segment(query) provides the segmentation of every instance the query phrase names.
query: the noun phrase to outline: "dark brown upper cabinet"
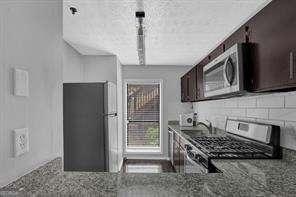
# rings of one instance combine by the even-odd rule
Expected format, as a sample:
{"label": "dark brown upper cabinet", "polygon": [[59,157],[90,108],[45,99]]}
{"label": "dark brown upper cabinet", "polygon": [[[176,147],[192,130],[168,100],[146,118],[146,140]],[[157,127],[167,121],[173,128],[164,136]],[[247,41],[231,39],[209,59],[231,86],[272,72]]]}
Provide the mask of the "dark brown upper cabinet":
{"label": "dark brown upper cabinet", "polygon": [[295,67],[296,39],[296,1],[292,0],[276,0],[272,2],[251,19],[246,24],[250,29],[250,42],[254,44],[254,47],[252,51],[253,56],[252,71],[251,75],[252,89],[254,91],[264,91],[288,88],[296,85]]}
{"label": "dark brown upper cabinet", "polygon": [[197,75],[196,71],[196,67],[195,67],[191,69],[188,74],[188,97],[189,101],[194,102],[192,101],[197,101],[197,91],[196,84],[197,84],[196,82],[197,78],[196,73]]}
{"label": "dark brown upper cabinet", "polygon": [[203,64],[200,64],[196,66],[196,71],[197,75],[196,73],[197,78],[196,83],[197,91],[196,89],[197,93],[196,98],[197,101],[202,100],[204,100],[203,82]]}
{"label": "dark brown upper cabinet", "polygon": [[237,30],[223,42],[221,46],[222,50],[222,52],[224,52],[231,47],[237,43],[244,43],[249,42],[249,37],[250,31],[248,26],[242,26]]}
{"label": "dark brown upper cabinet", "polygon": [[185,85],[182,86],[182,92],[186,92],[186,99],[182,99],[183,102],[205,100],[203,93],[203,67],[213,60],[236,43],[250,43],[250,57],[244,71],[246,90],[253,92],[259,92],[272,91],[284,89],[296,89],[296,4],[296,0],[272,0],[269,4],[233,33],[203,59],[198,65],[194,67],[196,73],[195,75],[195,86],[191,84],[194,82],[192,78],[194,76],[191,69],[187,74],[183,75],[188,77],[186,80],[182,78],[181,83]]}
{"label": "dark brown upper cabinet", "polygon": [[184,102],[193,102],[197,100],[196,84],[196,67],[193,68],[181,78],[181,101]]}
{"label": "dark brown upper cabinet", "polygon": [[184,102],[193,102],[197,101],[202,100],[204,99],[203,86],[203,65],[205,64],[199,64],[193,68],[188,72],[181,78],[181,101]]}
{"label": "dark brown upper cabinet", "polygon": [[220,45],[209,54],[207,59],[208,59],[207,63],[211,62],[213,60],[219,56],[219,55],[223,53],[223,49],[222,45]]}
{"label": "dark brown upper cabinet", "polygon": [[181,102],[185,102],[189,101],[187,99],[187,74],[185,74],[185,75],[181,77]]}

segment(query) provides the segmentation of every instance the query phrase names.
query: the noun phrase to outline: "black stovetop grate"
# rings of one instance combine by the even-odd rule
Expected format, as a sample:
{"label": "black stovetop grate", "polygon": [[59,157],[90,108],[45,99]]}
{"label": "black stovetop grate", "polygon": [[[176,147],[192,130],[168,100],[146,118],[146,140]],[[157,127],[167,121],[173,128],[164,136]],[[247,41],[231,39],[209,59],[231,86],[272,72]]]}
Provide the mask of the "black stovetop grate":
{"label": "black stovetop grate", "polygon": [[214,158],[267,158],[268,156],[262,151],[252,146],[248,143],[228,136],[202,136],[198,137],[194,137],[193,140],[194,145],[203,152],[207,154],[209,157]]}

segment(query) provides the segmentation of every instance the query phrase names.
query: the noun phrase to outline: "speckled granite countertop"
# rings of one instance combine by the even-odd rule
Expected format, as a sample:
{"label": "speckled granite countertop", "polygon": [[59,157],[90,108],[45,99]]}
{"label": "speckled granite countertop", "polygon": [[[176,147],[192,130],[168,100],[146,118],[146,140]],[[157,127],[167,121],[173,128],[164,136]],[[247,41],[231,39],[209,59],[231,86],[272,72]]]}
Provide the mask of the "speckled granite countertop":
{"label": "speckled granite countertop", "polygon": [[284,154],[283,159],[279,160],[260,159],[252,160],[212,160],[212,163],[219,169],[227,176],[235,177],[239,182],[243,182],[246,179],[250,179],[254,184],[261,185],[269,191],[278,196],[296,196],[296,174],[295,151],[284,150]]}
{"label": "speckled granite countertop", "polygon": [[141,196],[154,197],[176,197],[211,196],[271,196],[270,192],[265,190],[263,186],[259,184],[254,184],[248,181],[240,182],[235,179],[226,177],[224,174],[184,174],[172,173],[150,174],[143,174],[103,173],[79,172],[62,172],[61,167],[62,159],[58,158],[51,162],[1,189],[0,190],[0,196],[38,196],[42,195],[53,196],[61,195],[82,196],[116,196],[125,197],[132,196],[137,197]]}
{"label": "speckled granite countertop", "polygon": [[[241,160],[231,159],[233,160],[225,159],[216,159],[211,162],[220,170],[221,170],[224,178],[229,178],[238,182],[243,183],[248,183],[251,187],[255,185],[258,187],[262,187],[264,192],[271,192],[275,196],[296,196],[296,151],[289,150],[287,149],[283,149],[283,159],[253,159],[255,160],[247,159]],[[181,136],[186,139],[191,138],[180,130],[185,129],[174,123],[170,123],[169,127]],[[199,128],[193,127],[189,127],[185,130],[200,130]],[[222,131],[217,131],[213,133],[215,134],[222,135],[226,134]],[[200,134],[205,135],[209,134],[206,130]]]}
{"label": "speckled granite countertop", "polygon": [[[123,197],[132,196],[137,197],[141,196],[166,197],[217,196],[296,196],[296,168],[295,163],[296,159],[295,152],[286,150],[284,156],[284,160],[213,160],[213,163],[224,173],[210,174],[184,174],[172,173],[150,174],[145,174],[103,173],[79,172],[66,172],[62,171],[62,161],[60,157],[56,159],[10,184],[5,187],[0,189],[0,196],[61,196],[116,196]],[[170,125],[171,129],[176,130],[181,127],[175,125]],[[193,128],[193,130],[200,130],[200,128]]]}

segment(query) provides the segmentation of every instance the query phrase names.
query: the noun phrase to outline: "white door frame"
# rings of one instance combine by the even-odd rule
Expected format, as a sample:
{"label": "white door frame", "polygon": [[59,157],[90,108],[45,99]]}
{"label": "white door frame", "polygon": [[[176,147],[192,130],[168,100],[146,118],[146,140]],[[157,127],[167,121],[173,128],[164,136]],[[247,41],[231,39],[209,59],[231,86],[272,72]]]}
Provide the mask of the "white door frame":
{"label": "white door frame", "polygon": [[[123,96],[123,100],[124,104],[123,103],[124,109],[123,114],[124,122],[123,120],[124,133],[123,137],[124,149],[124,155],[130,155],[137,154],[135,155],[142,154],[156,154],[158,155],[163,154],[163,141],[162,143],[163,137],[163,80],[161,79],[125,79],[123,84],[124,84],[123,90],[124,90]],[[160,148],[156,151],[149,149],[144,149],[141,151],[127,151],[127,102],[127,85],[130,84],[140,84],[138,85],[145,84],[159,84],[160,90],[160,114],[159,118],[160,140]]]}

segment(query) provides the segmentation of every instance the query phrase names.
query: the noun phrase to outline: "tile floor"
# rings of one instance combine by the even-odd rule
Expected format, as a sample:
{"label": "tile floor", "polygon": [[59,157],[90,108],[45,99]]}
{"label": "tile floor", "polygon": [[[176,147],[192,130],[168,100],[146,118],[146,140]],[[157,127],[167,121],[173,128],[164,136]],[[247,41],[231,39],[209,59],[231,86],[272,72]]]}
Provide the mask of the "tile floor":
{"label": "tile floor", "polygon": [[129,160],[125,160],[123,164],[122,171],[124,173],[160,173],[175,172],[172,165],[170,161],[164,160],[143,160],[127,159]]}

